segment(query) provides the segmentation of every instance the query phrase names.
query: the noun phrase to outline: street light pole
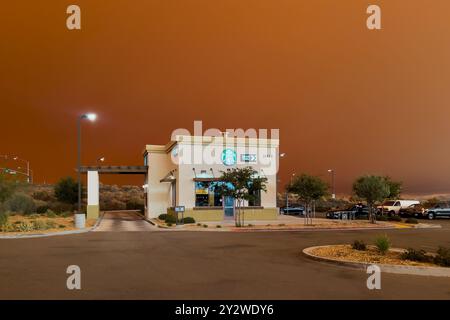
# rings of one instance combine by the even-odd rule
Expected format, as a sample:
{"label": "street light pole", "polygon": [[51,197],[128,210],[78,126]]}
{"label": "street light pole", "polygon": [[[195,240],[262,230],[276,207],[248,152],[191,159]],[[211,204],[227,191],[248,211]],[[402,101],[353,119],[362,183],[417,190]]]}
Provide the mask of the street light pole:
{"label": "street light pole", "polygon": [[78,191],[78,208],[77,212],[78,214],[82,214],[81,209],[81,199],[82,195],[81,188],[81,171],[80,173],[81,167],[81,122],[83,119],[87,119],[91,121],[95,121],[96,117],[96,115],[92,113],[87,113],[89,114],[82,114],[79,118],[78,116],[77,127],[77,169]]}
{"label": "street light pole", "polygon": [[332,185],[332,199],[335,199],[336,198],[335,189],[335,173],[334,169],[328,169],[328,171],[331,175]]}

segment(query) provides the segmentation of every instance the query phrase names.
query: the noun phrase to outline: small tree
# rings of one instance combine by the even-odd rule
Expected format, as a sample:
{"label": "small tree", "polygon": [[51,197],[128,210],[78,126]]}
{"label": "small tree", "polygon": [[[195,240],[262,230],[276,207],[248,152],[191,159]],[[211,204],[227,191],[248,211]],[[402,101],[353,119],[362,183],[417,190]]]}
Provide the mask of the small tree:
{"label": "small tree", "polygon": [[402,189],[402,182],[398,181],[393,181],[390,176],[386,176],[385,178],[384,176],[385,181],[389,188],[389,195],[386,197],[389,199],[398,199],[400,196]]}
{"label": "small tree", "polygon": [[310,217],[313,202],[323,197],[327,194],[328,186],[323,180],[318,177],[313,176],[305,174],[301,174],[296,176],[292,182],[287,186],[287,192],[293,193],[298,196],[299,201],[303,203],[305,207],[305,216],[306,218],[305,223],[310,224],[308,223],[312,223],[311,215]]}
{"label": "small tree", "polygon": [[365,200],[369,208],[369,219],[371,223],[375,223],[375,215],[373,211],[374,203],[382,201],[390,195],[389,185],[386,181],[385,177],[369,175],[359,177],[354,183],[353,186],[353,191],[356,196]]}
{"label": "small tree", "polygon": [[245,221],[244,216],[244,201],[255,199],[255,195],[260,191],[266,191],[267,177],[258,177],[258,172],[251,167],[246,167],[242,168],[234,168],[228,171],[221,171],[220,182],[216,187],[216,191],[221,195],[231,197],[234,199],[236,205],[235,220],[235,224],[237,227],[244,226]]}
{"label": "small tree", "polygon": [[54,192],[55,196],[58,200],[58,201],[71,204],[75,204],[77,202],[78,198],[78,185],[76,181],[71,177],[67,177],[59,180],[56,184],[54,188]]}

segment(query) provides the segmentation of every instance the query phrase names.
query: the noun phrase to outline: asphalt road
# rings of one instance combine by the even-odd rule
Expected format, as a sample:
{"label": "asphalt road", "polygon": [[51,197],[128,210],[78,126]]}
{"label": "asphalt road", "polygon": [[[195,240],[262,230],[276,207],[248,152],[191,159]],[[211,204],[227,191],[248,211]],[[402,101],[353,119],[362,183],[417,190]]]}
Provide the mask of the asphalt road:
{"label": "asphalt road", "polygon": [[[362,271],[312,261],[299,254],[303,248],[316,245],[346,243],[359,239],[371,242],[380,231],[284,232],[253,232],[249,233],[225,232],[192,232],[137,231],[133,232],[93,232],[75,235],[28,239],[0,239],[0,299],[450,299],[450,278],[442,278],[387,274],[382,274],[382,290],[368,290],[366,286],[367,275]],[[434,222],[444,225],[443,229],[405,230],[386,231],[395,246],[423,248],[429,251],[436,250],[439,245],[450,247],[450,220],[441,220]],[[78,265],[81,269],[81,290],[70,291],[66,287],[66,268],[70,265]]]}

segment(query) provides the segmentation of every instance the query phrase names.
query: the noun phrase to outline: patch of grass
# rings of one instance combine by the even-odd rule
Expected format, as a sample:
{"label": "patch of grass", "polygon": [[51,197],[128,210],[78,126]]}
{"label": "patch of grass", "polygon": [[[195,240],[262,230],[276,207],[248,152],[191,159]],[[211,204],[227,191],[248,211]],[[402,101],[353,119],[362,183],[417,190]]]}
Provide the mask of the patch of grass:
{"label": "patch of grass", "polygon": [[380,254],[384,255],[388,252],[390,247],[391,247],[391,243],[390,240],[387,235],[379,235],[375,240],[375,245],[380,253]]}
{"label": "patch of grass", "polygon": [[352,247],[354,250],[365,251],[367,248],[366,244],[362,241],[358,240],[355,240],[352,245]]}
{"label": "patch of grass", "polygon": [[42,220],[36,220],[32,222],[32,228],[35,230],[46,230],[48,228],[46,222]]}

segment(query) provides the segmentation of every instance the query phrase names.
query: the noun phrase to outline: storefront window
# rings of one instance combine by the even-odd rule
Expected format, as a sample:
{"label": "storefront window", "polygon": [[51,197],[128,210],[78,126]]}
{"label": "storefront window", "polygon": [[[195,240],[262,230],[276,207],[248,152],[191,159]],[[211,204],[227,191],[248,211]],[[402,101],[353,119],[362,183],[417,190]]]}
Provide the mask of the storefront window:
{"label": "storefront window", "polygon": [[251,196],[248,202],[249,206],[261,206],[261,191],[259,190],[255,190],[257,191],[250,191],[250,194]]}
{"label": "storefront window", "polygon": [[215,191],[215,187],[218,182],[211,181],[203,182],[195,182],[195,205],[198,207],[218,206],[222,206],[222,197]]}

